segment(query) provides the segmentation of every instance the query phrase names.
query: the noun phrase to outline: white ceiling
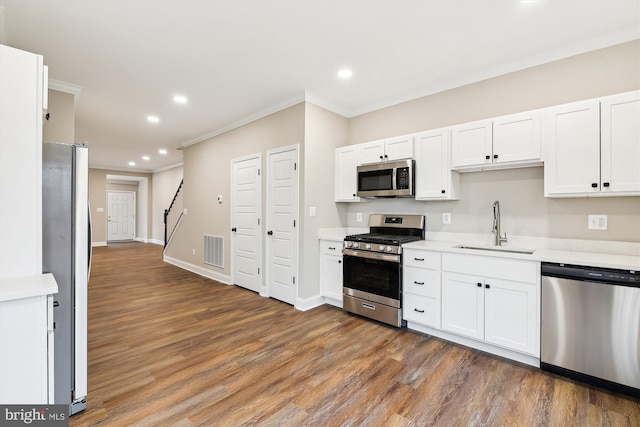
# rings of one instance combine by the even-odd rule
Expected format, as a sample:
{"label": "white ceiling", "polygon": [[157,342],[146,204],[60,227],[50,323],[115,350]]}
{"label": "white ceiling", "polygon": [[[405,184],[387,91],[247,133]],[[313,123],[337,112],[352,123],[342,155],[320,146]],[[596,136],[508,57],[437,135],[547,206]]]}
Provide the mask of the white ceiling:
{"label": "white ceiling", "polygon": [[[0,0],[0,42],[43,55],[55,88],[78,92],[75,108],[76,141],[90,143],[90,167],[138,171],[157,171],[182,161],[180,148],[305,99],[349,117],[393,104],[580,53],[640,38],[640,0],[539,0],[533,3],[511,0],[99,0],[56,1]],[[347,81],[336,78],[337,71],[345,66],[353,69],[353,77]],[[188,105],[178,106],[171,100],[175,93],[189,97]],[[145,120],[148,114],[158,115],[160,122],[152,125]],[[160,147],[170,151],[164,156],[157,154]]]}

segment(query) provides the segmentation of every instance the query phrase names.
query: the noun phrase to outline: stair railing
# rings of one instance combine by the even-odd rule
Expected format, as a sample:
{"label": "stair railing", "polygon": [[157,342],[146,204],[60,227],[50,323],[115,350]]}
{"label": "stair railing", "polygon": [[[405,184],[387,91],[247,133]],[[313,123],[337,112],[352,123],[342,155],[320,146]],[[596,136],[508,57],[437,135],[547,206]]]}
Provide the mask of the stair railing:
{"label": "stair railing", "polygon": [[165,248],[173,235],[183,214],[183,179],[178,188],[168,209],[165,209],[164,214],[164,246]]}

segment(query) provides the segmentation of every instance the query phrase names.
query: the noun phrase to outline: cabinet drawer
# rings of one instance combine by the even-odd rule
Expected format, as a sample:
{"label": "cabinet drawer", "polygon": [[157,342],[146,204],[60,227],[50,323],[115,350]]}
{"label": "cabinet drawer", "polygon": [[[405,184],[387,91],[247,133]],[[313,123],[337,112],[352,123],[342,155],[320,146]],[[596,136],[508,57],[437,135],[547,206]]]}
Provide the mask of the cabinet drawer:
{"label": "cabinet drawer", "polygon": [[507,280],[520,282],[533,283],[539,283],[540,262],[536,261],[532,261],[515,259],[508,259],[486,256],[459,254],[453,254],[445,253],[442,259],[442,270],[452,272]]}
{"label": "cabinet drawer", "polygon": [[427,326],[438,328],[440,328],[440,300],[423,296],[406,293],[404,295],[404,301],[403,316],[405,320]]}
{"label": "cabinet drawer", "polygon": [[421,268],[436,269],[436,270],[440,268],[440,253],[436,252],[427,251],[414,249],[403,249],[403,260],[404,266],[421,267]]}
{"label": "cabinet drawer", "polygon": [[432,270],[413,267],[405,267],[403,274],[403,292],[406,292],[438,299],[440,298],[440,272],[436,270]]}
{"label": "cabinet drawer", "polygon": [[322,240],[324,241],[320,241],[320,250],[321,254],[336,255],[342,255],[342,245],[343,245],[342,241],[328,241]]}

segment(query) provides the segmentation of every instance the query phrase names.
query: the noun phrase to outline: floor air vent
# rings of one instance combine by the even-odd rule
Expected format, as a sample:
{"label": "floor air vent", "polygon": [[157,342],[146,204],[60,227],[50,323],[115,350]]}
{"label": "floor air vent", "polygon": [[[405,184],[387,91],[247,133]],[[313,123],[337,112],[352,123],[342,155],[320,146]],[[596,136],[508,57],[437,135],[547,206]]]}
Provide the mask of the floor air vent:
{"label": "floor air vent", "polygon": [[204,235],[204,263],[207,264],[212,265],[223,268],[224,266],[223,249],[224,251],[224,242],[223,237],[219,236],[208,235]]}

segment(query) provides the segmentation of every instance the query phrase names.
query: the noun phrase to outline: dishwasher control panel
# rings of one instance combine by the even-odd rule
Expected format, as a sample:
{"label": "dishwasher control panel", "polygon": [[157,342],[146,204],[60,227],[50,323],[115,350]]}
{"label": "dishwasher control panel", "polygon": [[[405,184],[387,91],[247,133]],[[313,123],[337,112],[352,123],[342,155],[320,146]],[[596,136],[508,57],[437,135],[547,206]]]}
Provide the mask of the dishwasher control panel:
{"label": "dishwasher control panel", "polygon": [[566,278],[575,280],[599,282],[640,287],[640,271],[611,269],[581,266],[558,263],[551,263],[543,262],[541,265],[541,272],[543,276],[548,276]]}

